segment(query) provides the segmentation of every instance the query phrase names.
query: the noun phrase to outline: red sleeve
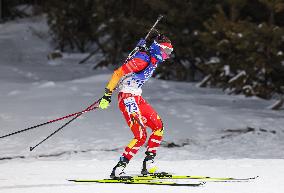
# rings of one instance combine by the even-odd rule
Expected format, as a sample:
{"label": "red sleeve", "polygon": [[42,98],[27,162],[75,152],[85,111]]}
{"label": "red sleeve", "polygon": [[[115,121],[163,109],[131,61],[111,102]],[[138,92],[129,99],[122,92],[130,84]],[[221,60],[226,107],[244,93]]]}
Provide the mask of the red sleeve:
{"label": "red sleeve", "polygon": [[148,66],[148,62],[145,61],[139,58],[134,58],[132,59],[126,63],[122,65],[122,69],[125,74],[131,73],[134,72],[138,72],[144,69]]}

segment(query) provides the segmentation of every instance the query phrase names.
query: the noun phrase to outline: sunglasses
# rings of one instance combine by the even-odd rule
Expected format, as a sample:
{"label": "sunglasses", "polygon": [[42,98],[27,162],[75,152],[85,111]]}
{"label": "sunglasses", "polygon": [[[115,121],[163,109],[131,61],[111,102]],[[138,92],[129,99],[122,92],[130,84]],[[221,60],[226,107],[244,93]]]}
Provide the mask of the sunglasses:
{"label": "sunglasses", "polygon": [[174,48],[169,48],[169,47],[162,45],[158,45],[161,47],[162,51],[168,55],[170,55],[172,53],[173,49]]}

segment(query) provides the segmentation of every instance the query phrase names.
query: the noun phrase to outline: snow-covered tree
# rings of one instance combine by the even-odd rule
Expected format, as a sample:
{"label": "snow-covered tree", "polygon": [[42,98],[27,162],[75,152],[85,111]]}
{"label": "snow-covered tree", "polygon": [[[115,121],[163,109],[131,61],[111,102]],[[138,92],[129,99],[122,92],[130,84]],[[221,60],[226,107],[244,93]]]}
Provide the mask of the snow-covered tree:
{"label": "snow-covered tree", "polygon": [[[274,25],[270,23],[270,19],[259,24],[231,16],[231,13],[227,14],[224,10],[222,6],[218,6],[219,13],[217,14],[205,24],[207,30],[202,34],[201,39],[207,46],[207,52],[211,52],[211,56],[217,56],[220,60],[215,63],[204,64],[203,67],[207,72],[207,73],[212,75],[212,79],[209,83],[222,86],[225,89],[230,89],[230,93],[242,93],[248,96],[255,95],[267,99],[271,97],[275,92],[279,93],[283,92],[284,78],[284,67],[282,64],[284,60],[283,52],[284,38],[283,40],[284,29],[283,27]],[[224,66],[229,66],[230,71],[225,73]],[[229,9],[232,11],[237,12],[233,9]]]}

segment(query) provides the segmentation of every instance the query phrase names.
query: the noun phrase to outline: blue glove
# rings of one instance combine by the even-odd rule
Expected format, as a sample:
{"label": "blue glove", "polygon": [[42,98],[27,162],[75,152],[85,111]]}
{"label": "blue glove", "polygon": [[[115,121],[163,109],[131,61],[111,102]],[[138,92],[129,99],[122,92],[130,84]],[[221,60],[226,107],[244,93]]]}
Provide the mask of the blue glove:
{"label": "blue glove", "polygon": [[136,47],[140,47],[145,48],[146,46],[146,40],[143,38],[141,38],[137,44]]}

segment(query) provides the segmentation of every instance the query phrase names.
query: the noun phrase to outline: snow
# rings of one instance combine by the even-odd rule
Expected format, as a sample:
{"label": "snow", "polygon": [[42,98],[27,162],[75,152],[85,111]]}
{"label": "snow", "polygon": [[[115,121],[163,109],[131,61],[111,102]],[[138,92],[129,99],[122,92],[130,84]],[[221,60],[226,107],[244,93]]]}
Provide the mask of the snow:
{"label": "snow", "polygon": [[[143,95],[161,115],[165,126],[165,137],[157,156],[157,161],[161,169],[169,172],[182,175],[201,175],[217,177],[245,177],[260,176],[257,180],[245,183],[226,183],[208,182],[202,187],[168,187],[139,185],[75,184],[65,180],[73,178],[107,178],[122,152],[124,147],[131,139],[132,135],[117,107],[116,93],[110,108],[106,110],[97,110],[85,114],[35,149],[30,153],[29,147],[34,146],[62,125],[68,120],[44,126],[0,140],[0,192],[6,193],[29,192],[33,193],[56,192],[65,193],[102,192],[193,192],[212,193],[216,192],[271,193],[283,191],[284,167],[284,128],[283,109],[279,111],[272,111],[266,108],[275,102],[241,96],[227,95],[217,89],[199,88],[194,84],[166,81],[152,79],[144,86]],[[47,54],[52,51],[48,38],[40,38],[35,31],[47,36],[47,27],[42,17],[25,19],[2,24],[0,35],[0,106],[1,135],[30,127],[69,114],[83,110],[101,96],[107,82],[111,75],[111,71],[105,70],[91,71],[92,67],[98,59],[99,55],[93,57],[91,61],[82,65],[77,63],[87,55],[73,54],[63,54],[63,58],[56,59],[56,65],[51,65],[47,58]],[[133,174],[139,172],[143,158],[144,146],[127,167],[127,172]]]}
{"label": "snow", "polygon": [[228,65],[224,65],[224,68],[225,76],[229,76],[230,74],[230,66]]}
{"label": "snow", "polygon": [[[39,192],[43,193],[56,192],[64,193],[93,192],[98,192],[103,193],[114,192],[133,193],[131,192],[142,193],[147,191],[155,193],[162,192],[168,193],[177,192],[184,192],[201,193],[208,192],[212,193],[225,192],[243,192],[241,193],[263,192],[274,193],[283,191],[284,185],[279,175],[284,174],[283,160],[250,160],[246,159],[234,160],[198,160],[176,161],[174,165],[175,168],[183,168],[182,173],[188,173],[213,176],[225,176],[232,175],[238,177],[252,177],[257,173],[260,177],[249,182],[213,182],[207,180],[205,185],[201,187],[181,187],[134,185],[130,185],[116,184],[112,185],[106,184],[90,184],[80,183],[76,184],[66,180],[78,178],[83,179],[102,178],[106,178],[105,173],[110,170],[109,166],[115,164],[115,161],[106,160],[102,161],[96,160],[83,160],[85,159],[75,160],[73,158],[69,160],[39,160],[35,161],[31,160],[27,160],[19,162],[12,161],[8,163],[1,164],[0,169],[5,171],[5,176],[1,175],[0,182],[0,191],[4,193],[8,192],[19,193],[26,193]],[[171,171],[176,171],[173,167],[172,161],[159,161],[160,166]],[[130,164],[128,172],[132,174],[139,170],[140,162],[135,161]],[[15,175],[15,170],[20,171]],[[193,183],[199,180],[192,180]]]}
{"label": "snow", "polygon": [[198,87],[202,87],[206,86],[206,83],[211,79],[211,75],[206,75],[208,76],[204,77],[202,81],[201,81],[197,84],[195,85]]}
{"label": "snow", "polygon": [[221,62],[219,61],[221,60],[217,57],[211,57],[209,61],[206,62],[206,64],[213,64]]}
{"label": "snow", "polygon": [[245,76],[246,74],[246,72],[244,71],[239,72],[236,76],[235,76],[228,81],[228,83],[230,83],[234,82],[240,78],[241,77]]}

